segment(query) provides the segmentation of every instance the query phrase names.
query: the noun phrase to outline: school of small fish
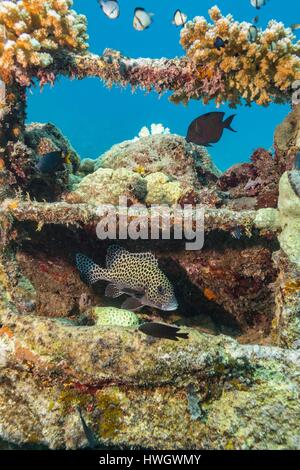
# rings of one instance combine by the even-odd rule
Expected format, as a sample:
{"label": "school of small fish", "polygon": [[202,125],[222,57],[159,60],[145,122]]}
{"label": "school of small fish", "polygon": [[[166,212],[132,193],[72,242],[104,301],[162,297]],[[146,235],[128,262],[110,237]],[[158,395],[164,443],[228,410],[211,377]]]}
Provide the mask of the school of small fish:
{"label": "school of small fish", "polygon": [[[133,20],[133,28],[138,31],[143,31],[149,28],[153,22],[154,13],[147,12],[144,8],[140,7],[136,7],[134,11]],[[120,15],[120,8],[118,0],[97,0],[105,16],[111,20],[116,20]],[[180,26],[184,26],[187,21],[187,15],[180,10],[178,8],[174,13],[172,21],[172,25],[173,24],[178,27]]]}

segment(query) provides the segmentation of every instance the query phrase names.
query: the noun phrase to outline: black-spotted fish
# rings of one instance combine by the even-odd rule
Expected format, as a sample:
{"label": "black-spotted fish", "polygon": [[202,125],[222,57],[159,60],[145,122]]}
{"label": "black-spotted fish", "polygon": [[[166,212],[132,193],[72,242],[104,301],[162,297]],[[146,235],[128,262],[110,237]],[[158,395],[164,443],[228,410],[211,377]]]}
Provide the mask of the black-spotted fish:
{"label": "black-spotted fish", "polygon": [[157,308],[166,311],[176,310],[178,305],[172,285],[168,279],[158,266],[158,261],[152,253],[131,253],[117,245],[113,245],[108,248],[106,259],[106,268],[102,268],[87,257],[81,254],[76,254],[76,264],[84,280],[90,284],[94,284],[99,280],[104,280],[109,282],[104,294],[109,297],[116,298],[123,294],[131,296],[122,304],[122,308],[130,310],[137,310],[145,305]]}
{"label": "black-spotted fish", "polygon": [[103,12],[109,19],[114,20],[118,18],[120,14],[120,9],[119,4],[117,0],[99,0],[99,3]]}
{"label": "black-spotted fish", "polygon": [[210,112],[199,117],[192,121],[188,129],[186,140],[193,143],[204,146],[211,146],[212,143],[217,143],[221,139],[223,132],[225,128],[233,132],[237,132],[231,128],[231,124],[233,119],[236,115],[231,115],[223,122],[224,112]]}
{"label": "black-spotted fish", "polygon": [[148,335],[159,338],[169,339],[177,342],[179,338],[188,339],[189,335],[186,333],[180,332],[180,327],[163,323],[157,322],[148,322],[140,325],[139,330]]}
{"label": "black-spotted fish", "polygon": [[267,1],[268,0],[250,0],[252,6],[257,9],[259,10],[261,7],[266,5]]}
{"label": "black-spotted fish", "polygon": [[65,170],[65,165],[70,163],[70,153],[65,154],[60,150],[58,151],[54,151],[40,156],[38,163],[36,165],[37,170],[42,173],[51,174],[56,172]]}
{"label": "black-spotted fish", "polygon": [[148,28],[149,28],[153,21],[152,16],[154,16],[154,14],[152,13],[148,13],[144,8],[138,7],[134,9],[133,27],[138,31],[142,31]]}
{"label": "black-spotted fish", "polygon": [[174,14],[173,17],[172,24],[173,24],[178,27],[181,26],[183,26],[187,21],[187,15],[181,11],[182,10],[177,9]]}

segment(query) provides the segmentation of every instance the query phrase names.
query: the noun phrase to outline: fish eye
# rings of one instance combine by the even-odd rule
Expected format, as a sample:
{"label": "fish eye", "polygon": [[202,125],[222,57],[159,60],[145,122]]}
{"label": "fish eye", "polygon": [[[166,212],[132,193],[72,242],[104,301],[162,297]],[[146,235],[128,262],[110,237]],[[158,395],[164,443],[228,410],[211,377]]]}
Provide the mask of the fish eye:
{"label": "fish eye", "polygon": [[164,295],[166,292],[166,288],[162,286],[159,286],[158,288],[158,292],[160,295]]}

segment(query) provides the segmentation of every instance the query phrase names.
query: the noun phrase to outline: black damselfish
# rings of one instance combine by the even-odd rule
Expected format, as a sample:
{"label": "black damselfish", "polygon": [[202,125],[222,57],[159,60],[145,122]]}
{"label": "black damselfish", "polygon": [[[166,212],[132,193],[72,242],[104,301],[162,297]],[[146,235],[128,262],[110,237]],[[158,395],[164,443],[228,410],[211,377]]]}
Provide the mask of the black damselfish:
{"label": "black damselfish", "polygon": [[139,326],[139,330],[148,335],[159,338],[169,339],[177,342],[179,338],[186,339],[189,337],[188,333],[182,333],[178,331],[180,331],[180,327],[172,325],[156,322],[143,323],[143,324]]}

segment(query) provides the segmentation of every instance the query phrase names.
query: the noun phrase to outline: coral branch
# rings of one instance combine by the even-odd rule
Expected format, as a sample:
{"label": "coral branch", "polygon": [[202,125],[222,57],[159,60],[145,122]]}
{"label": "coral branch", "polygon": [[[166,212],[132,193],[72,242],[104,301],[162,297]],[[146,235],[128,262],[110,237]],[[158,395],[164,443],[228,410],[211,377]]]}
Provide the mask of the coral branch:
{"label": "coral branch", "polygon": [[[24,202],[16,200],[5,200],[0,207],[0,216],[8,214],[18,221],[30,221],[47,224],[62,224],[64,225],[97,223],[102,219],[97,212],[97,207],[87,204],[50,203]],[[217,209],[205,208],[205,231],[209,232],[216,229],[220,230],[229,231],[236,229],[238,227],[244,227],[249,234],[255,226],[256,211],[245,211],[237,212],[226,209]],[[136,220],[138,216],[128,215],[128,221]],[[174,217],[171,211],[171,225],[174,225]],[[194,225],[196,223],[196,214],[194,211],[193,218]],[[274,230],[273,228],[268,226],[267,229]],[[261,230],[264,227],[260,226]]]}

